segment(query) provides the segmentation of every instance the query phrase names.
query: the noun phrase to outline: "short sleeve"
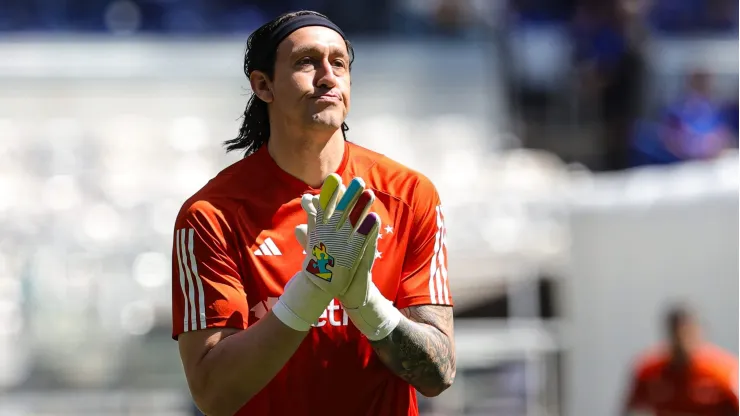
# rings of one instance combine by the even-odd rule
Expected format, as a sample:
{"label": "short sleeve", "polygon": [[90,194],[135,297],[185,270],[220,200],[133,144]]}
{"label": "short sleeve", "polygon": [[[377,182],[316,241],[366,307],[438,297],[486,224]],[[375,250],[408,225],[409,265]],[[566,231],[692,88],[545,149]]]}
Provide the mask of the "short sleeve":
{"label": "short sleeve", "polygon": [[447,266],[447,244],[443,210],[439,196],[434,186],[429,179],[423,176],[416,186],[411,200],[412,222],[410,229],[409,238],[404,259],[400,287],[395,303],[398,308],[403,308],[411,306],[432,304],[443,305],[452,305],[452,297],[449,288]]}
{"label": "short sleeve", "polygon": [[173,240],[172,261],[172,299],[173,339],[177,339],[181,333],[215,327],[228,327],[245,330],[248,324],[249,309],[244,288],[237,264],[238,252],[233,244],[232,232],[222,212],[206,201],[198,201],[183,207],[176,221]]}

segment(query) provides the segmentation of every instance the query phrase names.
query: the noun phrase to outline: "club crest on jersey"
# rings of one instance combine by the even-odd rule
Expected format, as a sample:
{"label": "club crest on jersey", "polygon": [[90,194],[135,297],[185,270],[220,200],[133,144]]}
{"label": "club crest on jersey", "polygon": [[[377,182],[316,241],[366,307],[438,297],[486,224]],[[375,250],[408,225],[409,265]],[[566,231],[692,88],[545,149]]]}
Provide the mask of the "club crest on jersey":
{"label": "club crest on jersey", "polygon": [[328,267],[334,267],[334,259],[327,251],[326,246],[322,243],[320,243],[313,247],[312,253],[315,258],[308,263],[306,267],[306,271],[320,278],[330,282],[332,278],[332,272]]}

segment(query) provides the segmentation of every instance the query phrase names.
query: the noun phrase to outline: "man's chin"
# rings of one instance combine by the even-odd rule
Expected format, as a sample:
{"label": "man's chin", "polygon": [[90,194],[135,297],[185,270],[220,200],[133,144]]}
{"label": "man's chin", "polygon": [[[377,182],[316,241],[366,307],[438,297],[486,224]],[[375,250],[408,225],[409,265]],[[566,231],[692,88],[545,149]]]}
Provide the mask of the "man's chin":
{"label": "man's chin", "polygon": [[332,131],[336,130],[340,128],[343,122],[343,118],[338,117],[335,115],[322,114],[320,113],[318,114],[314,114],[311,118],[311,127],[314,129],[318,129],[323,130]]}

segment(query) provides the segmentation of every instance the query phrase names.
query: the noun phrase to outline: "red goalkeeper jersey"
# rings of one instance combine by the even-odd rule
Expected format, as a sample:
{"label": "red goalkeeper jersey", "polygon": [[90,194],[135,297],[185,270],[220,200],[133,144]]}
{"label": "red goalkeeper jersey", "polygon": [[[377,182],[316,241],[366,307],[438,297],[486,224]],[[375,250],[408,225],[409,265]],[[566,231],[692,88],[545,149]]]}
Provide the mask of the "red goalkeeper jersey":
{"label": "red goalkeeper jersey", "polygon": [[[184,332],[216,327],[246,329],[266,314],[282,293],[284,285],[301,267],[305,253],[294,237],[294,228],[307,220],[299,201],[303,194],[320,192],[279,169],[264,146],[254,154],[225,169],[184,204],[176,220],[173,249],[173,277],[172,286],[173,338]],[[343,415],[402,416],[418,414],[415,389],[391,372],[376,356],[369,343],[352,324],[336,298],[329,305],[294,355],[270,383],[241,408],[237,415]],[[433,185],[426,177],[381,155],[348,142],[338,172],[346,184],[357,175],[375,192],[376,200],[372,208],[383,220],[376,262],[373,269],[373,279],[379,290],[399,308],[427,304],[452,305],[447,270],[446,234],[439,196]]]}
{"label": "red goalkeeper jersey", "polygon": [[679,369],[671,368],[669,352],[663,347],[655,349],[639,359],[631,383],[631,387],[626,406],[630,410],[641,410],[651,412],[656,416],[724,416],[737,415],[739,410],[737,389],[738,365],[737,358],[715,346],[706,345],[692,355],[690,364],[687,368]]}

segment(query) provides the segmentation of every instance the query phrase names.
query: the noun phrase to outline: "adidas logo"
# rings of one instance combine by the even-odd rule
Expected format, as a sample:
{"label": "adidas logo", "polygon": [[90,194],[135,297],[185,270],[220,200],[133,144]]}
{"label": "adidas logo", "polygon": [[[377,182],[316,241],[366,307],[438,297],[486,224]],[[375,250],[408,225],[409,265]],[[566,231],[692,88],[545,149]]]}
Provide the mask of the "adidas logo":
{"label": "adidas logo", "polygon": [[283,254],[281,252],[271,238],[267,238],[259,247],[254,253],[257,256],[279,256]]}

